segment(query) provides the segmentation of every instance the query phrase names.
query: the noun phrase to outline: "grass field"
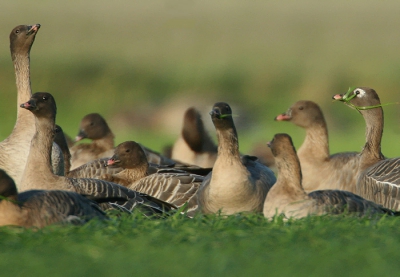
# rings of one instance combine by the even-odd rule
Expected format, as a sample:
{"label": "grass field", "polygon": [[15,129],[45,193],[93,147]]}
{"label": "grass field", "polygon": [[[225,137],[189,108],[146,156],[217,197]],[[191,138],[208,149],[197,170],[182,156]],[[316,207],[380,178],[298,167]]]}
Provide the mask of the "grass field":
{"label": "grass field", "polygon": [[150,220],[140,217],[126,216],[121,219],[114,219],[107,223],[94,221],[82,227],[66,226],[51,226],[38,231],[4,228],[0,228],[0,243],[2,247],[0,262],[4,276],[108,276],[112,275],[135,276],[306,276],[394,276],[400,270],[398,249],[400,245],[398,237],[399,219],[386,217],[371,219],[362,219],[348,216],[330,217],[311,217],[296,221],[283,222],[280,217],[272,222],[255,215],[238,215],[225,218],[217,216],[206,217],[198,216],[191,220],[177,217],[161,220]]}
{"label": "grass field", "polygon": [[[299,99],[311,99],[322,105],[329,127],[332,152],[360,150],[364,142],[364,123],[361,116],[341,103],[331,103],[332,94],[346,92],[349,86],[369,86],[376,89],[383,103],[400,101],[400,37],[398,31],[400,2],[392,0],[383,2],[358,0],[354,1],[182,1],[175,0],[133,1],[124,0],[104,1],[39,1],[15,0],[2,3],[0,38],[0,141],[11,132],[16,116],[16,93],[14,73],[9,52],[9,32],[18,24],[42,24],[31,53],[32,91],[49,91],[55,96],[58,106],[57,121],[69,135],[76,136],[80,119],[89,112],[99,112],[107,118],[116,136],[117,143],[131,139],[158,150],[175,139],[178,134],[184,110],[193,104],[202,111],[210,132],[215,133],[207,112],[217,100],[232,104],[236,119],[242,152],[249,150],[255,142],[270,140],[276,132],[288,132],[299,147],[305,133],[288,123],[273,122],[273,118]],[[4,276],[66,276],[153,275],[178,276],[265,276],[379,276],[396,275],[399,271],[399,218],[363,219],[343,216],[309,218],[293,222],[272,222],[253,215],[186,219],[148,220],[134,216],[108,222],[92,222],[83,227],[53,226],[38,231],[9,228],[0,228],[0,262]],[[382,150],[387,157],[400,156],[400,110],[398,105],[385,106],[385,128]]]}

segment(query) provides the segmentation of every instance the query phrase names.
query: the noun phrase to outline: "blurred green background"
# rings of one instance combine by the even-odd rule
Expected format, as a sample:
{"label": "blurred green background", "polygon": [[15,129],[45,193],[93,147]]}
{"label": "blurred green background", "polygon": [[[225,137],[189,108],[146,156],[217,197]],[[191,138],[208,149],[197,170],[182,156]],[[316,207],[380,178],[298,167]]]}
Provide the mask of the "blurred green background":
{"label": "blurred green background", "polygon": [[[0,38],[0,106],[1,116],[0,139],[4,138],[11,132],[16,116],[16,93],[14,73],[9,51],[9,32],[18,24],[42,24],[31,53],[32,91],[49,91],[55,96],[58,106],[57,121],[71,137],[77,135],[79,120],[88,113],[98,112],[105,117],[116,136],[117,143],[129,139],[138,141],[157,150],[174,141],[180,130],[184,110],[193,105],[201,110],[210,133],[214,135],[214,129],[207,113],[216,101],[225,101],[232,105],[236,118],[242,152],[249,151],[255,143],[269,141],[276,132],[286,132],[292,135],[296,146],[300,146],[305,132],[288,123],[273,122],[273,118],[299,99],[310,99],[320,104],[324,110],[330,132],[331,152],[360,150],[364,143],[364,121],[357,112],[340,103],[332,103],[331,95],[347,91],[349,86],[369,86],[376,89],[383,103],[399,101],[400,69],[399,1],[237,1],[176,1],[172,0],[134,1],[123,0],[105,1],[39,1],[15,0],[2,3]],[[382,151],[388,157],[400,155],[399,105],[385,106],[385,128]]]}

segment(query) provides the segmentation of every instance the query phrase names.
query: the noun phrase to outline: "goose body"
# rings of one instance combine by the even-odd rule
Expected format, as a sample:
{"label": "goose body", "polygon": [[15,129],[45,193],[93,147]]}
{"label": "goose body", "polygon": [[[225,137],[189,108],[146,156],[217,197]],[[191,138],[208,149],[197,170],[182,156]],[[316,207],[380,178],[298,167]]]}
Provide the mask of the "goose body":
{"label": "goose body", "polygon": [[96,203],[79,194],[72,192],[56,190],[48,191],[29,191],[18,194],[14,181],[2,170],[0,170],[0,194],[3,198],[0,201],[0,226],[9,225],[13,225],[25,227],[34,227],[41,228],[53,223],[83,223],[93,218],[104,219],[106,218],[105,214]]}
{"label": "goose body", "polygon": [[198,192],[198,201],[200,210],[204,213],[216,213],[220,211],[226,215],[242,212],[262,212],[264,200],[268,192],[275,182],[276,178],[270,169],[257,161],[252,156],[240,156],[239,149],[238,139],[235,126],[232,117],[232,111],[229,105],[223,102],[218,102],[214,106],[210,114],[216,130],[218,139],[218,156],[215,162],[212,172],[206,176]]}
{"label": "goose body", "polygon": [[[381,152],[381,141],[383,132],[384,116],[379,97],[374,89],[366,87],[359,87],[348,91],[349,93],[332,96],[336,100],[345,101],[351,105],[361,113],[366,123],[366,142],[360,154],[360,164],[357,177],[356,193],[365,198],[380,204],[387,208],[395,210],[400,210],[400,158],[394,158],[386,159]],[[364,109],[363,107],[370,107],[375,106],[374,108],[368,108]]]}
{"label": "goose body", "polygon": [[300,161],[303,179],[302,184],[305,191],[310,192],[315,190],[330,189],[336,189],[349,191],[354,193],[356,192],[357,172],[359,165],[359,155],[355,152],[347,152],[330,155],[329,150],[328,131],[325,119],[321,109],[315,102],[302,100],[295,103],[284,113],[277,116],[274,120],[281,121],[288,121],[307,130],[304,142],[298,150],[297,154]]}
{"label": "goose body", "polygon": [[302,177],[300,163],[291,139],[289,135],[285,134],[276,134],[273,139],[269,144],[274,155],[276,164],[278,169],[278,178],[276,183],[269,192],[265,200],[263,213],[265,217],[271,218],[277,215],[284,214],[286,218],[301,218],[311,215],[315,215],[347,213],[353,213],[359,215],[385,214],[394,215],[392,211],[348,191],[334,190],[317,190],[307,194],[302,187]]}
{"label": "goose body", "polygon": [[167,171],[162,173],[160,171],[149,175],[149,164],[145,153],[140,145],[133,141],[127,141],[118,145],[115,150],[114,154],[108,161],[108,166],[117,166],[124,169],[116,174],[106,174],[100,178],[121,184],[133,190],[148,194],[152,196],[179,207],[187,203],[187,215],[192,216],[198,208],[196,193],[204,177],[199,175],[189,173],[182,170]]}

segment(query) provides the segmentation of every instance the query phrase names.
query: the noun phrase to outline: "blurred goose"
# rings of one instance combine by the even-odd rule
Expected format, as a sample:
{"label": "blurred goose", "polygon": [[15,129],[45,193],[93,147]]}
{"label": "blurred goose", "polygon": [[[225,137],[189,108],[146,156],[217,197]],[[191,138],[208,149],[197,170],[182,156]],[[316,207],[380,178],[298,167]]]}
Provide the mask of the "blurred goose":
{"label": "blurred goose", "polygon": [[264,217],[271,218],[277,215],[283,214],[288,218],[301,218],[310,215],[337,214],[346,212],[360,215],[383,214],[387,214],[394,215],[395,213],[371,201],[366,200],[359,196],[350,192],[338,190],[318,190],[307,194],[302,187],[302,177],[299,159],[298,158],[290,136],[286,134],[276,134],[271,142],[268,144],[273,153],[278,170],[278,178],[276,183],[270,190],[266,198],[264,205]]}
{"label": "blurred goose", "polygon": [[217,157],[217,147],[210,137],[204,126],[200,113],[193,106],[192,108],[187,109],[184,115],[183,127],[180,136],[174,144],[171,151],[171,158],[186,163],[196,165],[206,168],[212,168]]}
{"label": "blurred goose", "polygon": [[[17,109],[17,119],[13,131],[4,141],[0,142],[0,168],[3,169],[15,180],[17,187],[19,187],[23,171],[25,167],[29,150],[31,140],[35,131],[34,118],[30,112],[23,110]],[[15,72],[17,91],[18,92],[17,99],[18,103],[25,101],[31,97],[30,68],[30,51],[35,39],[35,37],[40,27],[40,23],[31,26],[25,25],[20,25],[14,28],[10,34],[10,50]],[[55,144],[52,159],[54,165],[54,173],[61,174],[63,167],[61,152]]]}
{"label": "blurred goose", "polygon": [[51,191],[28,191],[18,195],[14,181],[2,170],[0,170],[0,226],[9,225],[13,225],[25,227],[34,227],[41,228],[50,224],[59,223],[83,223],[93,218],[105,219],[106,217],[104,213],[96,203],[79,194],[73,192],[53,190]]}
{"label": "blurred goose", "polygon": [[359,157],[357,152],[347,152],[330,155],[329,151],[328,130],[324,116],[319,106],[315,102],[302,100],[295,103],[289,108],[287,112],[279,115],[274,119],[278,121],[288,121],[307,130],[304,142],[298,150],[298,157],[300,161],[303,179],[302,184],[305,191],[307,192],[324,189],[337,189],[349,191],[355,193],[356,189],[357,176],[353,173],[358,170],[359,162]]}
{"label": "blurred goose", "polygon": [[386,159],[381,152],[381,140],[383,132],[384,119],[383,111],[379,97],[374,89],[366,87],[359,87],[349,90],[347,94],[334,95],[332,99],[343,101],[360,112],[366,123],[366,142],[360,154],[360,164],[358,172],[358,177],[356,193],[365,198],[380,204],[387,208],[395,210],[400,210],[400,158],[396,158]]}
{"label": "blurred goose", "polygon": [[[114,136],[105,119],[99,113],[93,113],[87,115],[81,120],[79,132],[75,140],[79,141],[85,138],[93,140],[91,143],[81,144],[77,144],[70,148],[71,156],[71,170],[98,159],[109,158],[114,154]],[[148,161],[152,163],[163,165],[174,165],[176,162],[160,154],[159,153],[141,145],[146,154]]]}
{"label": "blurred goose", "polygon": [[82,119],[80,123],[79,132],[74,141],[79,141],[86,138],[91,139],[91,143],[87,143],[79,144],[72,146],[70,150],[71,154],[71,170],[86,163],[99,158],[104,158],[112,156],[114,149],[114,135],[108,125],[106,121],[100,114],[96,113],[92,113],[87,115]]}
{"label": "blurred goose", "polygon": [[95,179],[77,179],[54,175],[51,171],[50,164],[50,149],[55,130],[56,104],[52,95],[45,92],[34,93],[28,102],[21,104],[21,107],[31,111],[35,116],[36,132],[31,143],[31,147],[28,158],[28,163],[35,166],[27,166],[23,175],[21,185],[22,191],[34,189],[40,189],[47,190],[58,189],[75,192],[99,198],[122,198],[126,200],[117,202],[119,207],[129,211],[138,206],[144,210],[144,214],[163,213],[175,207],[172,205],[168,204],[153,197],[130,190],[117,184]]}
{"label": "blurred goose", "polygon": [[163,172],[161,168],[157,173],[150,174],[149,169],[149,164],[142,148],[139,144],[133,141],[127,141],[120,144],[116,147],[114,155],[107,162],[107,166],[117,166],[123,168],[124,170],[114,175],[108,174],[102,176],[102,179],[121,184],[133,190],[145,193],[179,207],[187,203],[187,215],[192,216],[198,207],[196,194],[199,187],[204,178],[203,176],[188,173],[182,170],[176,170],[173,172],[168,170]]}
{"label": "blurred goose", "polygon": [[218,143],[218,156],[211,173],[207,175],[200,188],[198,194],[198,199],[200,210],[204,213],[215,213],[219,211],[226,215],[242,212],[262,212],[264,200],[268,192],[275,182],[276,179],[272,171],[264,165],[258,162],[252,156],[240,156],[239,151],[238,137],[232,116],[232,111],[229,105],[223,102],[219,102],[214,105],[210,114],[217,133]]}

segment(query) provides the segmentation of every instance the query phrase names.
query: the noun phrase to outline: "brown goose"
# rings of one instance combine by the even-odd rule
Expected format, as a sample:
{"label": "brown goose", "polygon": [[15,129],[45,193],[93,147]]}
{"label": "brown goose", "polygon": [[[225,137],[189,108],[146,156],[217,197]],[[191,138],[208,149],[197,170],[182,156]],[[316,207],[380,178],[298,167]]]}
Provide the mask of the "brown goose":
{"label": "brown goose", "polygon": [[[93,140],[92,142],[87,144],[79,144],[70,148],[71,156],[71,171],[81,166],[97,159],[108,158],[112,156],[114,152],[114,136],[105,119],[97,113],[92,113],[83,118],[80,125],[80,130],[75,140],[78,141],[85,138]],[[176,162],[160,154],[159,153],[141,145],[145,152],[149,162],[162,165],[174,165]]]}
{"label": "brown goose", "polygon": [[223,102],[219,102],[214,105],[210,114],[217,133],[218,143],[218,156],[211,173],[207,175],[200,188],[198,194],[198,199],[200,210],[204,213],[215,213],[219,211],[226,215],[242,212],[262,212],[264,200],[268,192],[275,182],[276,178],[270,169],[249,156],[240,156],[239,151],[238,137],[232,116],[232,111],[229,105]]}
{"label": "brown goose", "polygon": [[212,168],[217,157],[217,147],[210,137],[204,126],[200,113],[193,107],[190,108],[185,111],[181,135],[174,144],[171,151],[171,158],[185,163],[196,165],[206,168]]}
{"label": "brown goose", "polygon": [[21,107],[31,111],[35,116],[36,132],[32,140],[28,160],[28,164],[33,164],[36,166],[27,166],[23,175],[21,185],[22,191],[33,189],[40,189],[47,190],[58,189],[77,192],[78,193],[88,195],[99,198],[112,198],[125,199],[125,201],[120,201],[116,204],[127,210],[131,210],[136,207],[141,207],[145,215],[159,213],[170,210],[173,206],[150,196],[133,191],[117,184],[95,179],[77,179],[54,175],[51,171],[50,162],[50,151],[55,129],[56,105],[55,101],[51,94],[43,92],[33,94],[28,102],[21,104]]}
{"label": "brown goose", "polygon": [[187,203],[187,214],[192,217],[198,208],[196,194],[199,187],[204,178],[203,176],[188,173],[182,170],[169,171],[163,172],[161,168],[158,173],[149,174],[149,164],[146,156],[141,146],[137,143],[133,141],[128,141],[118,145],[113,156],[108,161],[108,166],[117,166],[125,169],[115,175],[107,174],[102,176],[102,179],[123,185],[133,190],[148,194],[152,196],[179,207]]}
{"label": "brown goose", "polygon": [[300,161],[303,179],[302,184],[305,191],[307,192],[324,189],[337,189],[349,191],[355,193],[356,189],[357,176],[353,173],[358,170],[359,162],[359,157],[357,152],[347,152],[330,155],[329,150],[328,131],[325,119],[321,109],[317,104],[311,101],[302,100],[293,104],[286,113],[278,115],[274,120],[281,121],[288,121],[302,128],[306,129],[306,136],[304,141],[297,153]]}
{"label": "brown goose", "polygon": [[395,213],[371,201],[366,200],[359,196],[350,192],[338,190],[318,190],[307,194],[302,187],[302,177],[299,159],[298,158],[290,136],[286,134],[276,134],[271,142],[268,144],[271,149],[274,156],[278,170],[278,178],[276,183],[270,190],[266,198],[264,205],[264,217],[271,218],[277,215],[283,214],[288,218],[301,218],[310,215],[337,214],[346,212],[353,213],[360,215],[383,214],[387,214],[394,215]]}
{"label": "brown goose", "polygon": [[0,170],[0,226],[9,225],[13,225],[25,227],[34,227],[41,228],[50,224],[71,222],[72,223],[83,223],[93,218],[105,219],[106,217],[104,213],[97,204],[93,202],[81,195],[73,192],[52,190],[53,191],[28,191],[24,193],[18,194],[14,181],[2,170]]}
{"label": "brown goose", "polygon": [[[4,169],[16,182],[17,187],[19,187],[23,171],[25,167],[31,140],[35,131],[34,118],[28,111],[17,109],[17,119],[13,131],[4,141],[0,142],[0,168]],[[30,68],[30,51],[41,24],[36,24],[31,26],[25,25],[20,25],[14,28],[10,34],[10,51],[15,71],[17,91],[18,93],[17,98],[18,104],[31,97]],[[57,147],[53,153],[58,155],[52,157],[53,162],[56,166],[54,172],[58,174],[62,171],[62,158],[61,153]]]}
{"label": "brown goose", "polygon": [[106,121],[100,114],[96,113],[92,113],[85,116],[81,121],[78,135],[76,136],[75,141],[79,141],[86,138],[91,139],[91,143],[79,144],[72,146],[70,150],[71,154],[71,170],[95,159],[104,158],[112,156],[114,148],[114,135],[108,125]]}
{"label": "brown goose", "polygon": [[[380,204],[385,207],[394,210],[400,210],[400,158],[385,159],[381,151],[381,140],[383,132],[383,127],[384,123],[383,112],[378,94],[374,89],[366,87],[359,87],[348,91],[348,93],[333,96],[334,99],[346,102],[349,105],[356,108],[364,118],[366,125],[366,142],[360,154],[360,166],[358,172],[358,177],[356,193],[365,198]],[[377,107],[364,109],[361,107],[369,107],[374,106]]]}

